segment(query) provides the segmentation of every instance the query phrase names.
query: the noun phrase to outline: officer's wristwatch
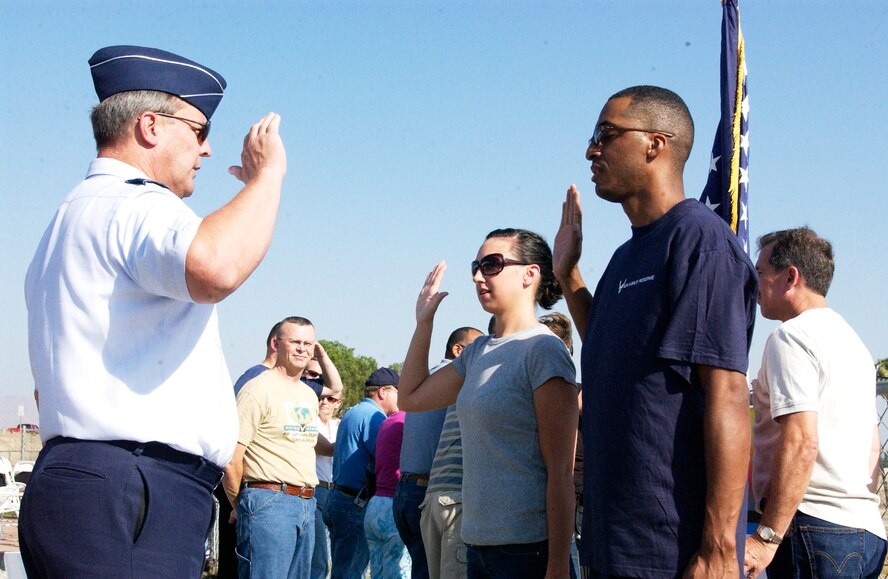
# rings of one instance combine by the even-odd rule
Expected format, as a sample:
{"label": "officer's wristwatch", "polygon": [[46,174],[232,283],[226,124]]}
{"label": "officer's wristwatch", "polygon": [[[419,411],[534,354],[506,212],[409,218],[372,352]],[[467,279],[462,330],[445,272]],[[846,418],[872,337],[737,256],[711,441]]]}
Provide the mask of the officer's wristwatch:
{"label": "officer's wristwatch", "polygon": [[773,529],[767,526],[761,525],[755,531],[756,535],[760,538],[767,543],[778,545],[782,542],[782,537],[776,533]]}

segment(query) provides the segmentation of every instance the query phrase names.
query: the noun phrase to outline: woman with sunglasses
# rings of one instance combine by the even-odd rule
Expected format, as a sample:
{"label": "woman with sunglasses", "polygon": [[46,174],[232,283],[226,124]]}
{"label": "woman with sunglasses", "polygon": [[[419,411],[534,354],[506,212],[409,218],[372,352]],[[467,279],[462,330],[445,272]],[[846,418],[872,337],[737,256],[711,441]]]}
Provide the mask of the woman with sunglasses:
{"label": "woman with sunglasses", "polygon": [[447,264],[439,262],[427,278],[416,303],[416,326],[401,376],[399,402],[406,411],[426,411],[456,403],[462,436],[464,469],[462,536],[468,548],[468,578],[543,577],[568,577],[573,516],[572,464],[578,414],[575,368],[563,343],[536,319],[535,305],[549,310],[561,297],[561,289],[553,275],[551,250],[542,237],[530,231],[503,228],[489,233],[472,264],[472,277],[482,308],[495,316],[495,334],[478,338],[450,365],[431,375],[426,371],[434,316],[446,293],[439,290]]}

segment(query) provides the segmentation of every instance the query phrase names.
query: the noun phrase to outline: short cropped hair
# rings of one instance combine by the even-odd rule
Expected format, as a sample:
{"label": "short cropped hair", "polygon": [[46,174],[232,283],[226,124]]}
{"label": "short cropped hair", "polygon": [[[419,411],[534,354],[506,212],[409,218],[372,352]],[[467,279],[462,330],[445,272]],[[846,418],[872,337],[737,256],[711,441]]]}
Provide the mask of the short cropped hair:
{"label": "short cropped hair", "polygon": [[446,344],[445,358],[451,355],[452,349],[455,345],[464,341],[471,332],[477,332],[478,334],[482,334],[482,332],[472,327],[462,327],[453,331],[450,335]]}
{"label": "short cropped hair", "polygon": [[769,263],[779,271],[783,271],[792,266],[796,267],[804,280],[807,287],[816,293],[825,297],[830,287],[833,277],[835,268],[833,251],[831,243],[827,240],[820,238],[814,231],[807,227],[802,227],[769,233],[760,237],[758,241],[759,251],[769,246],[774,245]]}
{"label": "short cropped hair", "polygon": [[267,337],[266,344],[267,348],[271,348],[271,344],[273,339],[277,336],[281,326],[282,326],[282,322],[277,322],[271,329]]}
{"label": "short cropped hair", "polygon": [[683,167],[689,157],[694,141],[694,123],[688,108],[680,96],[670,90],[656,86],[640,85],[621,90],[608,99],[627,98],[631,99],[625,113],[629,116],[641,122],[645,126],[635,127],[668,132],[674,135],[672,139],[672,147],[676,152],[676,159],[679,169]]}
{"label": "short cropped hair", "polygon": [[280,338],[282,333],[282,329],[285,324],[289,323],[294,324],[300,326],[309,326],[313,327],[312,322],[306,318],[297,316],[290,316],[280,321],[276,328],[275,337]]}
{"label": "short cropped hair", "polygon": [[90,117],[96,144],[98,150],[114,145],[124,138],[132,122],[145,111],[152,111],[167,114],[173,114],[182,107],[183,101],[174,95],[158,91],[143,90],[117,93],[107,98],[92,109]]}

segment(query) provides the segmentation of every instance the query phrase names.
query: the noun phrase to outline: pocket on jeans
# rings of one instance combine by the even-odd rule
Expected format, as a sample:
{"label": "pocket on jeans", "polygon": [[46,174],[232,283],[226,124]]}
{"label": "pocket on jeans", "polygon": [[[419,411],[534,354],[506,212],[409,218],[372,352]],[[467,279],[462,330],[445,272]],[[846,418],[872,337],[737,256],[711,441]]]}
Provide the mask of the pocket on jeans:
{"label": "pocket on jeans", "polygon": [[56,464],[45,467],[40,474],[59,479],[71,480],[94,481],[100,482],[105,480],[106,476],[102,473],[77,465]]}
{"label": "pocket on jeans", "polygon": [[274,505],[281,497],[283,493],[262,489],[258,489],[244,488],[241,492],[239,503],[247,514],[255,514]]}
{"label": "pocket on jeans", "polygon": [[796,530],[798,537],[804,545],[812,576],[822,578],[859,577],[863,574],[865,532],[859,529],[833,526],[799,525]]}
{"label": "pocket on jeans", "polygon": [[235,553],[238,566],[237,571],[244,567],[247,571],[247,575],[249,578],[249,571],[251,566],[251,562],[249,558],[245,557],[235,548]]}
{"label": "pocket on jeans", "polygon": [[457,545],[455,553],[455,557],[458,562],[462,564],[466,564],[468,560],[467,553],[467,547],[464,545]]}

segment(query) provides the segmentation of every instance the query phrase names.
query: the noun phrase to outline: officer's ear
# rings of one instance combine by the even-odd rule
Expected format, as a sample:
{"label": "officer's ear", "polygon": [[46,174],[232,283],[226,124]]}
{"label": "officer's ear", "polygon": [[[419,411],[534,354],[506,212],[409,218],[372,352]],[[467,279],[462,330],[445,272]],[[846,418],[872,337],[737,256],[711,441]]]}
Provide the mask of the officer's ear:
{"label": "officer's ear", "polygon": [[162,121],[160,117],[152,111],[144,111],[138,117],[135,128],[135,136],[138,143],[144,144],[150,147],[155,147],[159,143]]}

